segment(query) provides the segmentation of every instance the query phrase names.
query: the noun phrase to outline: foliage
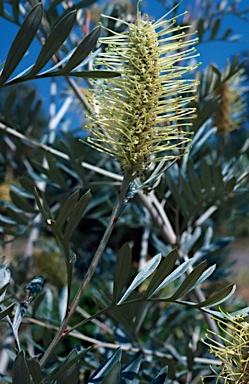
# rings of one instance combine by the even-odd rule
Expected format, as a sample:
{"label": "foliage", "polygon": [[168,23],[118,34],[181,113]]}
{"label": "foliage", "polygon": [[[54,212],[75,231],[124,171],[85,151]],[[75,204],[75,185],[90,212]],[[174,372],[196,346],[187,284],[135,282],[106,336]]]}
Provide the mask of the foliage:
{"label": "foliage", "polygon": [[[236,152],[227,150],[232,144],[232,133],[219,131],[219,123],[216,112],[223,96],[218,91],[223,84],[232,84],[246,64],[238,58],[234,58],[223,71],[212,64],[198,74],[199,85],[196,99],[189,98],[190,109],[196,108],[198,114],[191,127],[194,133],[190,152],[183,154],[178,147],[174,150],[175,160],[172,165],[159,163],[132,180],[126,175],[122,176],[118,165],[113,158],[82,143],[71,132],[67,132],[67,105],[45,118],[41,115],[41,104],[33,89],[24,87],[23,82],[40,78],[63,76],[66,80],[65,102],[80,102],[85,114],[94,112],[85,96],[91,85],[87,78],[109,78],[119,76],[119,72],[101,69],[100,64],[93,72],[91,63],[102,49],[98,44],[100,26],[88,31],[90,12],[88,8],[95,2],[88,0],[66,3],[59,0],[46,4],[44,9],[41,3],[26,2],[25,9],[18,0],[10,4],[0,1],[0,16],[19,25],[20,29],[10,48],[0,76],[0,137],[1,141],[0,228],[2,250],[9,256],[9,263],[3,257],[0,262],[0,333],[4,335],[0,352],[0,373],[3,383],[138,383],[198,383],[209,371],[210,364],[219,361],[210,358],[206,345],[199,342],[209,327],[213,335],[221,334],[210,314],[222,319],[224,315],[217,308],[225,303],[235,318],[240,312],[246,318],[249,308],[238,309],[233,302],[234,285],[231,281],[232,266],[227,259],[227,246],[231,241],[238,222],[248,216],[248,147],[242,143]],[[224,9],[205,8],[212,17],[205,17],[200,12],[194,22],[191,12],[187,19],[194,27],[199,27],[199,39],[205,40],[206,23],[209,22],[210,40],[216,39]],[[35,63],[24,71],[18,72],[18,66],[35,38],[43,44]],[[108,7],[109,15],[131,19],[132,7],[124,7],[118,4]],[[229,118],[235,119],[234,104],[228,106]],[[233,32],[226,32],[221,39],[226,40]],[[60,134],[54,137],[54,130],[61,127]],[[120,25],[113,23],[112,28],[117,31]],[[243,127],[243,118],[236,125]],[[225,236],[219,235],[225,229]]]}

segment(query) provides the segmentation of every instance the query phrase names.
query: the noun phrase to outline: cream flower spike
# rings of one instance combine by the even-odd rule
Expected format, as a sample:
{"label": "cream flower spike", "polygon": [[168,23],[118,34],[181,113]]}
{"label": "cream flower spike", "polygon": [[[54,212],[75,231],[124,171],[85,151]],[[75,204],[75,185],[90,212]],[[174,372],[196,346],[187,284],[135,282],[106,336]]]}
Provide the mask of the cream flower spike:
{"label": "cream flower spike", "polygon": [[[215,332],[209,330],[206,335],[207,341],[202,341],[210,347],[209,352],[221,361],[220,371],[218,372],[212,367],[215,376],[210,376],[202,377],[202,382],[204,383],[209,382],[210,377],[216,377],[215,384],[249,384],[249,323],[243,319],[243,315],[239,315],[235,317],[223,312],[224,320],[216,319],[217,323],[223,334],[222,336],[217,334],[215,339]],[[217,341],[217,336],[220,339],[220,343]]]}
{"label": "cream flower spike", "polygon": [[93,121],[87,128],[93,133],[88,139],[89,144],[99,150],[105,152],[114,157],[120,164],[123,172],[130,172],[134,177],[138,176],[153,163],[164,161],[173,160],[185,153],[191,132],[184,132],[184,128],[190,125],[188,119],[194,117],[195,108],[189,106],[190,102],[195,99],[197,81],[183,78],[184,74],[196,68],[198,64],[184,66],[185,61],[198,56],[193,46],[198,42],[198,38],[192,38],[193,33],[187,34],[183,31],[191,26],[176,26],[176,18],[166,19],[168,14],[156,22],[149,21],[147,16],[142,17],[138,9],[136,22],[132,24],[107,16],[103,16],[127,24],[127,32],[119,33],[108,30],[111,36],[99,38],[99,41],[107,46],[104,52],[99,55],[94,65],[119,72],[122,76],[102,81],[94,80],[90,101],[93,105],[94,113],[89,118]]}

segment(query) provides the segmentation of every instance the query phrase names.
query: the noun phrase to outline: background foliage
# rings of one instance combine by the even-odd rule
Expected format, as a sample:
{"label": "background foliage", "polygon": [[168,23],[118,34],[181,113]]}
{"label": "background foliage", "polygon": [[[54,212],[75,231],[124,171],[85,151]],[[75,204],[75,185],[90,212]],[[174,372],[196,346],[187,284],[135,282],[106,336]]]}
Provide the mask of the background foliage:
{"label": "background foliage", "polygon": [[[91,282],[87,287],[70,321],[70,334],[61,334],[58,346],[50,352],[44,365],[41,358],[49,350],[53,337],[70,310],[70,304],[88,271],[90,262],[107,226],[122,178],[119,167],[112,158],[95,151],[78,140],[85,122],[84,116],[90,109],[87,100],[92,61],[101,48],[96,44],[101,30],[97,25],[100,11],[95,1],[63,2],[45,2],[45,8],[38,2],[0,2],[0,16],[21,26],[3,65],[0,80],[0,201],[0,236],[3,252],[9,260],[1,259],[0,272],[1,333],[0,372],[2,382],[22,383],[200,383],[200,376],[210,373],[210,363],[218,363],[208,352],[208,348],[200,342],[207,328],[219,332],[209,314],[219,315],[219,305],[233,313],[238,310],[246,316],[249,310],[233,294],[233,268],[227,257],[227,246],[241,230],[241,220],[248,224],[248,140],[246,127],[246,63],[239,57],[231,59],[224,70],[212,64],[198,72],[200,85],[195,103],[198,112],[193,127],[195,133],[190,152],[163,173],[156,188],[153,179],[146,184],[147,193],[142,193],[138,179],[133,186],[133,200],[121,207],[121,214]],[[228,30],[220,37],[220,24],[228,9],[238,17],[242,17],[232,1],[222,1],[215,9],[212,1],[207,1],[195,17],[190,13],[184,21],[199,31],[200,42],[231,37],[234,31]],[[28,80],[52,77],[49,112],[45,117],[40,97]],[[105,13],[130,20],[134,19],[134,3],[116,2],[105,6]],[[39,55],[24,71],[17,68],[35,38],[42,44]],[[80,130],[68,130],[76,113],[81,124]],[[117,75],[100,69],[93,74],[102,78]],[[120,25],[114,22],[109,27],[120,31]],[[62,94],[62,103],[57,105],[57,92]]]}

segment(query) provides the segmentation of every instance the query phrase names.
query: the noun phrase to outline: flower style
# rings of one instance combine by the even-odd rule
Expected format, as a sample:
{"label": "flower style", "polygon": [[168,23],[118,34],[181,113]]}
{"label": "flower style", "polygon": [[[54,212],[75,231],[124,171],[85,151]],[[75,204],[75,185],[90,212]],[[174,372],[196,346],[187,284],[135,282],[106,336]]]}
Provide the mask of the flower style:
{"label": "flower style", "polygon": [[[213,332],[209,330],[206,336],[209,341],[205,342],[210,348],[210,353],[214,354],[221,362],[221,368],[220,372],[217,372],[212,368],[217,378],[216,383],[233,384],[249,384],[249,323],[244,320],[242,315],[234,317],[228,314],[223,314],[226,320],[216,319],[219,327],[224,332],[224,336],[219,335],[221,343],[217,342],[212,338]],[[201,379],[205,382],[205,378]]]}
{"label": "flower style", "polygon": [[147,16],[142,18],[141,14],[138,10],[136,23],[132,24],[119,20],[127,25],[127,31],[123,33],[118,33],[108,30],[109,36],[100,38],[100,42],[107,46],[104,52],[100,54],[96,61],[95,66],[103,66],[107,69],[118,71],[121,76],[101,82],[94,79],[91,100],[93,104],[94,113],[90,118],[93,122],[87,127],[93,134],[87,139],[90,145],[115,157],[120,164],[123,172],[127,171],[136,177],[149,167],[151,163],[172,160],[185,153],[186,143],[191,141],[189,136],[192,132],[184,132],[183,128],[190,125],[188,119],[194,117],[195,109],[188,104],[195,98],[197,81],[183,78],[184,74],[196,68],[198,64],[184,66],[185,60],[197,57],[196,50],[193,46],[197,43],[198,39],[192,37],[193,33],[184,32],[189,26],[176,26],[176,18],[166,19],[166,15],[156,22],[149,21]]}

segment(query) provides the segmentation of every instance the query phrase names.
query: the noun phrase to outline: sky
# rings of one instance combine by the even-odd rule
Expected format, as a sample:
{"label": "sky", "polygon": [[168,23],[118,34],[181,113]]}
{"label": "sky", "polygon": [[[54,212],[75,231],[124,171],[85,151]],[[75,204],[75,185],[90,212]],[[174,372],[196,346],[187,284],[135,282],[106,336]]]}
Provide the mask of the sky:
{"label": "sky", "polygon": [[[229,28],[233,28],[233,35],[240,35],[238,40],[231,42],[205,42],[197,45],[197,49],[200,54],[200,61],[203,63],[199,70],[204,70],[211,62],[216,64],[221,70],[225,66],[227,58],[240,54],[242,51],[249,50],[249,12],[247,16],[247,22],[231,15],[226,15],[222,21],[220,36]],[[8,22],[1,17],[0,18],[0,64],[5,60],[12,41],[19,29],[15,24]],[[142,5],[143,10],[155,19],[162,17],[165,13],[165,9],[159,1],[155,0],[143,0]],[[30,50],[31,54],[26,56],[20,69],[21,70],[32,64],[39,53],[40,49],[40,45],[36,42],[31,45]],[[40,80],[34,84],[39,90],[45,105],[49,102],[46,97],[49,91],[49,87],[50,81]],[[185,6],[193,4],[199,1],[201,5],[204,0],[183,0],[179,12],[181,13]],[[241,0],[238,4],[239,10],[249,9],[249,0]]]}

